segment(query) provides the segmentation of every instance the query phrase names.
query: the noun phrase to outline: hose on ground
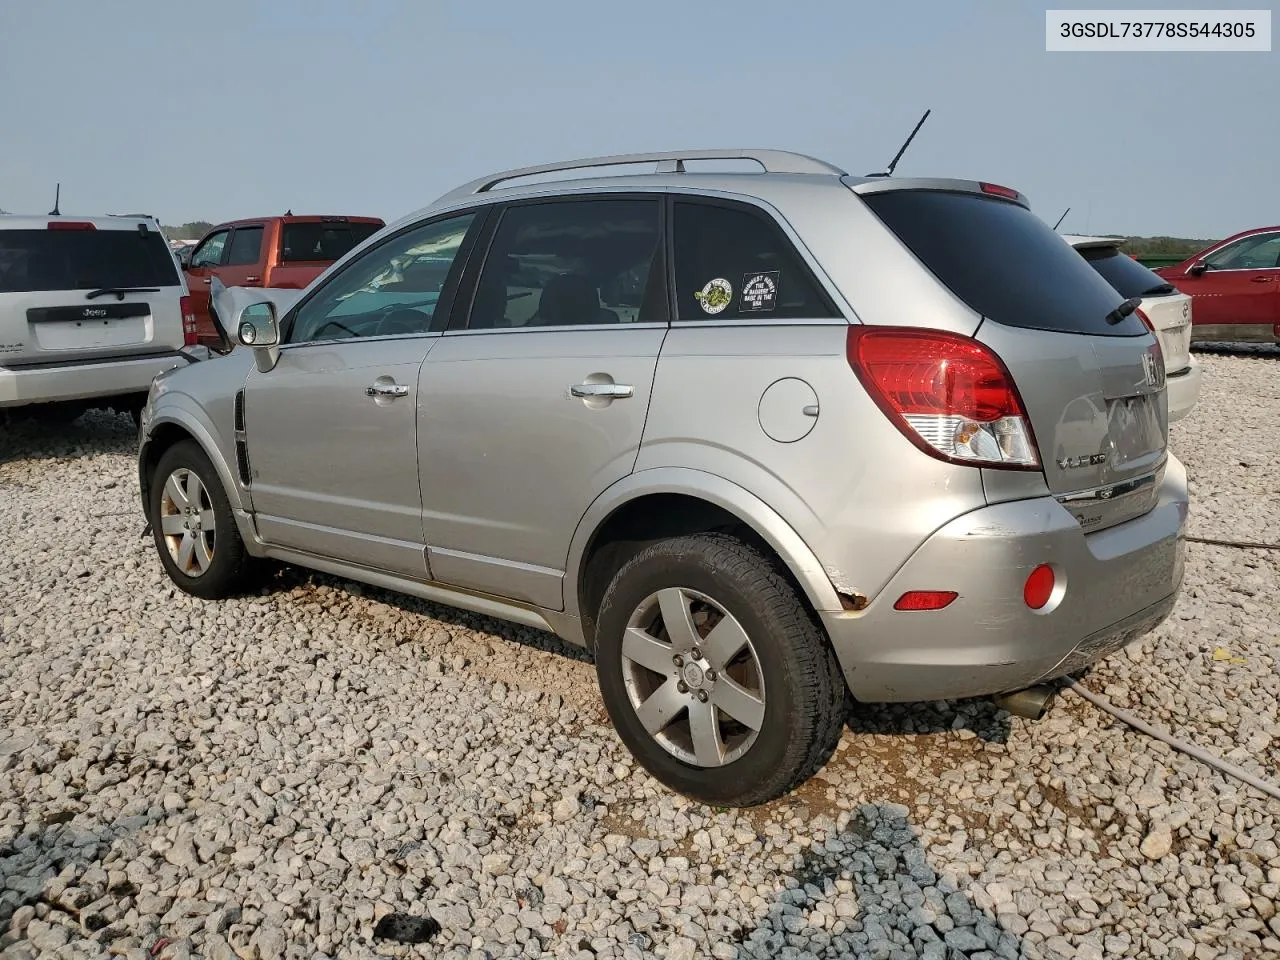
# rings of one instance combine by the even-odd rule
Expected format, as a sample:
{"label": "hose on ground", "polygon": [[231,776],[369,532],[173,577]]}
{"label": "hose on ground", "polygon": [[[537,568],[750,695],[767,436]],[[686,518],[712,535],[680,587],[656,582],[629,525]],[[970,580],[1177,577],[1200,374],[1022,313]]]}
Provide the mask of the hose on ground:
{"label": "hose on ground", "polygon": [[1129,726],[1165,743],[1177,750],[1199,760],[1225,774],[1254,787],[1268,796],[1280,800],[1280,786],[1260,778],[1237,766],[1221,759],[1199,747],[1181,740],[1166,732],[1115,706],[1108,699],[1068,677],[1066,683],[1075,693]]}
{"label": "hose on ground", "polygon": [[1267,543],[1251,541],[1244,541],[1210,538],[1195,536],[1185,536],[1188,542],[1227,547],[1247,549],[1280,550],[1280,543]]}

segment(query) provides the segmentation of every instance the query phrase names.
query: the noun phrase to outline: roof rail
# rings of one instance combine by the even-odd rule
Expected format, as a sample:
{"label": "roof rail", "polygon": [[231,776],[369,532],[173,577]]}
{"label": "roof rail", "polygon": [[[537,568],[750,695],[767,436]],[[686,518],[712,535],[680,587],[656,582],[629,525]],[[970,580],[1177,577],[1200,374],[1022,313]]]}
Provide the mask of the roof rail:
{"label": "roof rail", "polygon": [[799,153],[768,149],[704,149],[615,155],[544,164],[509,170],[476,179],[449,192],[438,199],[437,203],[454,201],[490,190],[505,181],[548,173],[629,164],[654,163],[658,165],[655,173],[683,173],[685,161],[712,160],[750,160],[759,164],[765,173],[847,175],[845,171],[831,164]]}

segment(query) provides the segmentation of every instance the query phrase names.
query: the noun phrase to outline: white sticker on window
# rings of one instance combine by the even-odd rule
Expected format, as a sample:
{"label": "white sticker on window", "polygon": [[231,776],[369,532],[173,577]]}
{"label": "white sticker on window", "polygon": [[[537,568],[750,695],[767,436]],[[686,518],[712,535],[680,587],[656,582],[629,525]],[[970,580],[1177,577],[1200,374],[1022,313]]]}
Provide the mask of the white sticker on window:
{"label": "white sticker on window", "polygon": [[769,271],[755,274],[749,274],[744,277],[741,295],[742,299],[741,312],[771,312],[775,309],[780,278],[780,271]]}

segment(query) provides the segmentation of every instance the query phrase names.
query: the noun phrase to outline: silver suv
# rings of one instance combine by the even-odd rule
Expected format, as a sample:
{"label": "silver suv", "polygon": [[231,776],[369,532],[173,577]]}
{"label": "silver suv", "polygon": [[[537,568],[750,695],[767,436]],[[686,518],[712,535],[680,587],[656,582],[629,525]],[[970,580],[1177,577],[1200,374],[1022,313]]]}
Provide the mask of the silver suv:
{"label": "silver suv", "polygon": [[[1168,452],[1164,369],[1157,341],[1112,287],[1005,187],[976,182],[852,177],[816,159],[777,151],[702,151],[602,158],[509,171],[472,182],[369,238],[300,294],[235,288],[215,292],[216,313],[242,345],[228,355],[159,377],[144,411],[139,458],[142,497],[161,561],[176,585],[198,597],[221,598],[246,585],[257,558],[273,558],[551,631],[594,652],[602,698],[623,741],[653,776],[707,804],[752,805],[779,796],[815,773],[834,751],[849,696],[865,702],[946,699],[1015,692],[1080,669],[1149,631],[1170,612],[1182,579],[1187,490],[1185,470]],[[559,171],[656,162],[656,171],[547,181]],[[692,172],[693,161],[747,160],[763,172]]]}
{"label": "silver suv", "polygon": [[0,215],[0,414],[19,407],[52,418],[71,418],[91,406],[107,406],[139,413],[154,375],[189,360],[181,351],[195,342],[195,320],[182,276],[155,219],[147,216],[77,217],[58,215],[36,217]]}

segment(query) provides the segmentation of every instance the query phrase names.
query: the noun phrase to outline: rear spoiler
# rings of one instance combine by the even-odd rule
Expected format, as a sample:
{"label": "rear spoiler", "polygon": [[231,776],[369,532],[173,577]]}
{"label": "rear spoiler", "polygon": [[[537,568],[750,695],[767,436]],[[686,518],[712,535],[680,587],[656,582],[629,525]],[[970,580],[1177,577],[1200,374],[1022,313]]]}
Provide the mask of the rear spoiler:
{"label": "rear spoiler", "polygon": [[966,193],[1015,203],[1030,210],[1030,203],[1027,197],[1015,189],[988,182],[941,178],[864,178],[845,176],[840,179],[855,192],[861,195],[908,190]]}

